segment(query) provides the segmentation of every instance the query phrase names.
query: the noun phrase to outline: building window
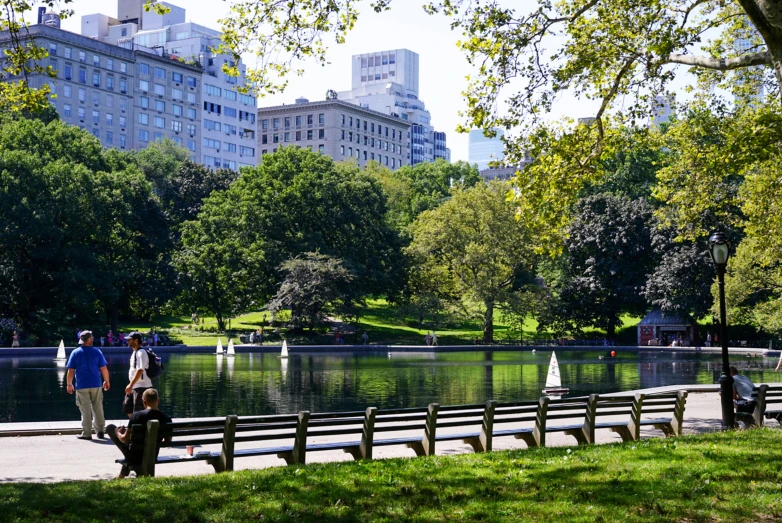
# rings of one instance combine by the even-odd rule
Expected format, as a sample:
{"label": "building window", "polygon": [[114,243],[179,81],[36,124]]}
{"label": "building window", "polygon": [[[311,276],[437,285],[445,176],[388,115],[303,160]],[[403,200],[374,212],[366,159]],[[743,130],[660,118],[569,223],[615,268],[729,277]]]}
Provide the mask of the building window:
{"label": "building window", "polygon": [[307,115],[307,123],[308,125],[312,125],[313,123],[313,116],[314,115],[311,114]]}
{"label": "building window", "polygon": [[261,137],[261,143],[263,144],[267,144],[268,142],[268,135],[264,134]]}
{"label": "building window", "polygon": [[63,88],[63,96],[66,97],[70,98],[72,95],[72,87],[69,85],[64,85]]}
{"label": "building window", "polygon": [[323,129],[319,129],[318,132],[318,138],[320,139],[324,139],[325,137],[325,130]]}
{"label": "building window", "polygon": [[188,108],[187,111],[187,117],[191,119],[195,119],[196,117],[196,109],[192,108]]}
{"label": "building window", "polygon": [[82,51],[79,51],[79,62],[82,63],[86,63],[86,52]]}
{"label": "building window", "polygon": [[122,134],[120,134],[119,137],[119,141],[120,147],[124,149],[126,146],[126,135]]}
{"label": "building window", "polygon": [[173,137],[173,141],[179,145],[181,146],[183,143],[183,139],[180,137]]}
{"label": "building window", "polygon": [[353,123],[353,117],[351,117],[353,116],[349,117],[349,123],[348,125],[352,127]]}
{"label": "building window", "polygon": [[124,130],[124,129],[126,126],[126,121],[127,121],[125,116],[120,116],[119,121],[120,128]]}
{"label": "building window", "polygon": [[156,95],[163,96],[166,94],[166,88],[164,85],[158,84],[154,84],[154,92]]}
{"label": "building window", "polygon": [[154,126],[157,128],[165,128],[165,118],[161,117],[155,117],[154,120]]}
{"label": "building window", "polygon": [[79,68],[79,83],[82,84],[86,84],[87,71],[83,68]]}
{"label": "building window", "polygon": [[70,59],[72,58],[72,48],[68,47],[65,47],[64,50],[64,54],[65,58]]}
{"label": "building window", "polygon": [[164,136],[163,134],[159,132],[155,132],[153,135],[153,140],[156,142],[162,141]]}
{"label": "building window", "polygon": [[262,130],[268,130],[268,119],[265,119],[261,120],[261,126]]}
{"label": "building window", "polygon": [[221,123],[217,121],[209,120],[204,120],[204,126],[207,130],[216,131],[221,131]]}
{"label": "building window", "polygon": [[319,152],[323,153],[325,149],[325,145],[323,144],[319,144],[318,148]]}
{"label": "building window", "polygon": [[72,106],[69,104],[64,104],[63,106],[63,110],[64,116],[69,117],[71,117],[72,113]]}
{"label": "building window", "polygon": [[100,57],[97,55],[93,55],[93,66],[95,67],[99,67],[100,65]]}
{"label": "building window", "polygon": [[64,73],[65,79],[70,80],[72,77],[72,67],[70,64],[66,64],[64,68]]}
{"label": "building window", "polygon": [[139,113],[139,120],[138,120],[140,124],[147,125],[149,124],[149,115],[145,113]]}
{"label": "building window", "polygon": [[189,77],[188,75],[187,80],[187,84],[188,86],[193,88],[197,87],[197,79],[193,77]]}
{"label": "building window", "polygon": [[106,88],[113,91],[114,89],[114,77],[111,75],[107,75],[106,80]]}
{"label": "building window", "polygon": [[142,74],[148,75],[149,73],[149,65],[144,63],[140,63],[139,66],[139,73]]}
{"label": "building window", "polygon": [[276,134],[276,133],[272,135],[272,143],[279,143],[279,134]]}
{"label": "building window", "polygon": [[235,153],[237,151],[237,147],[236,144],[232,143],[225,142],[224,145],[227,152]]}
{"label": "building window", "polygon": [[95,91],[91,92],[92,103],[96,105],[99,105],[100,103],[100,93]]}
{"label": "building window", "polygon": [[106,140],[105,140],[107,144],[113,144],[113,132],[111,131],[106,131]]}
{"label": "building window", "polygon": [[196,102],[196,94],[194,93],[187,93],[187,102],[193,104],[197,103]]}
{"label": "building window", "polygon": [[145,80],[140,80],[139,85],[139,87],[140,91],[144,92],[148,92],[149,90],[149,82]]}
{"label": "building window", "polygon": [[240,145],[239,150],[241,156],[252,157],[256,156],[255,155],[255,149],[249,147],[241,146]]}
{"label": "building window", "polygon": [[176,116],[182,117],[183,113],[183,106],[174,104],[172,104],[172,113]]}
{"label": "building window", "polygon": [[176,100],[184,100],[183,94],[183,90],[174,88],[173,90],[172,88],[172,98]]}
{"label": "building window", "polygon": [[221,96],[222,92],[221,88],[207,84],[205,84],[205,90],[208,95]]}
{"label": "building window", "polygon": [[224,98],[232,101],[236,101],[237,99],[237,95],[236,91],[233,91],[228,89],[224,89]]}
{"label": "building window", "polygon": [[318,116],[319,125],[320,124],[325,124],[325,113],[320,113]]}
{"label": "building window", "polygon": [[148,109],[150,105],[149,104],[149,98],[144,96],[140,96],[142,97],[139,97],[140,103],[140,107],[146,109]]}
{"label": "building window", "polygon": [[161,68],[155,67],[155,76],[156,78],[165,80],[166,79],[166,75],[165,70]]}
{"label": "building window", "polygon": [[165,103],[166,102],[158,100],[154,100],[155,110],[161,112],[165,112]]}
{"label": "building window", "polygon": [[106,124],[109,125],[113,125],[113,114],[111,113],[106,113]]}
{"label": "building window", "polygon": [[303,116],[299,115],[295,117],[295,125],[297,126],[301,126],[302,124],[302,117]]}
{"label": "building window", "polygon": [[236,108],[224,107],[224,115],[228,117],[231,117],[236,118],[237,116],[237,112]]}
{"label": "building window", "polygon": [[365,119],[364,124],[364,128],[363,126],[365,133],[367,130],[367,122]]}
{"label": "building window", "polygon": [[283,135],[283,141],[287,143],[288,142],[290,142],[290,132],[285,132]]}
{"label": "building window", "polygon": [[278,129],[279,127],[280,122],[279,118],[274,118],[272,121],[272,125],[273,129]]}
{"label": "building window", "polygon": [[173,82],[178,83],[183,83],[184,79],[183,75],[181,73],[173,72],[172,73],[172,78]]}
{"label": "building window", "polygon": [[78,91],[78,98],[80,102],[85,102],[86,100],[86,90],[83,88],[79,88]]}
{"label": "building window", "polygon": [[79,107],[78,110],[78,119],[83,122],[85,118],[86,111],[83,107]]}
{"label": "building window", "polygon": [[127,93],[127,80],[123,79],[121,79],[120,82],[120,92],[124,94]]}
{"label": "building window", "polygon": [[307,140],[312,140],[313,138],[313,132],[312,130],[308,130],[307,133]]}
{"label": "building window", "polygon": [[219,152],[220,150],[221,142],[218,140],[211,139],[207,138],[203,138],[203,146],[207,148],[211,148],[216,150]]}
{"label": "building window", "polygon": [[351,142],[353,141],[353,134],[354,133],[350,132],[348,134],[348,141]]}
{"label": "building window", "polygon": [[100,135],[99,129],[95,128],[93,128],[90,130],[94,137],[99,138],[99,133]]}
{"label": "building window", "polygon": [[140,129],[139,132],[139,140],[143,142],[148,142],[149,140],[149,133],[148,131],[144,129]]}
{"label": "building window", "polygon": [[352,147],[349,147],[348,150],[348,156],[352,157],[353,153],[353,151]]}
{"label": "building window", "polygon": [[197,135],[196,134],[196,125],[192,124],[188,124],[187,129],[188,135],[193,136]]}
{"label": "building window", "polygon": [[301,141],[301,131],[296,131],[295,137],[296,141]]}
{"label": "building window", "polygon": [[195,152],[196,148],[196,142],[193,140],[188,140],[187,144],[187,148],[191,151]]}

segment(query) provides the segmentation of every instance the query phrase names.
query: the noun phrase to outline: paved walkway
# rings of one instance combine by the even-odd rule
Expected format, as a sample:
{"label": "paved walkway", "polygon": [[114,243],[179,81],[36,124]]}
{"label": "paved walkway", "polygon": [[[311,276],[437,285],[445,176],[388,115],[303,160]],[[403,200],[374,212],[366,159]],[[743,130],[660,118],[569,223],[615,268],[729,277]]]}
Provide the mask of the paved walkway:
{"label": "paved walkway", "polygon": [[[0,444],[3,448],[3,463],[0,469],[0,482],[54,482],[70,480],[85,480],[108,479],[115,477],[120,467],[113,461],[121,455],[109,439],[88,441],[78,440],[74,434],[78,430],[79,422],[60,422],[56,423],[15,424],[0,424],[0,431],[41,429],[60,430],[60,435],[17,437],[1,437]],[[712,385],[697,388],[702,392],[690,392],[685,413],[684,433],[702,433],[720,430],[720,411],[719,396],[714,391],[716,387]],[[177,476],[213,473],[212,467],[202,462],[169,465],[157,467],[157,476]],[[273,456],[237,459],[235,463],[236,469],[254,469],[284,465],[284,461]],[[348,461],[352,459],[348,454],[335,451],[307,453],[308,462]],[[375,448],[375,459],[394,457],[414,457],[414,451],[402,446]],[[441,455],[467,453],[472,451],[470,447],[459,442],[438,442],[437,453]],[[511,437],[494,439],[494,450],[524,448],[524,443]],[[566,446],[575,444],[574,438],[557,433],[546,436],[549,446]],[[617,435],[607,430],[598,430],[596,436],[599,443],[622,441]],[[651,428],[642,432],[642,437],[663,437],[661,432]],[[172,447],[161,452],[184,454],[184,448]],[[253,443],[237,444],[237,448],[253,448]],[[325,442],[332,438],[315,438],[310,442]],[[219,450],[219,444],[201,449]],[[125,423],[121,419],[114,424]],[[407,433],[399,433],[400,438]]]}

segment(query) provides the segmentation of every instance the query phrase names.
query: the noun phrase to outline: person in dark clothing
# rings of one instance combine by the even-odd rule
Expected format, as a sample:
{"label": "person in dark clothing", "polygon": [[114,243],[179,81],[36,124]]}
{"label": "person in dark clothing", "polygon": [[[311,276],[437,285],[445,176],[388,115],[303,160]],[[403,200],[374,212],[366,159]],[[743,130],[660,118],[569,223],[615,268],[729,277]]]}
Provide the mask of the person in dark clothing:
{"label": "person in dark clothing", "polygon": [[160,423],[157,442],[156,457],[164,440],[168,445],[171,441],[170,431],[165,427],[172,422],[172,418],[158,409],[159,403],[159,396],[157,390],[153,388],[148,388],[143,392],[142,399],[145,409],[133,413],[129,420],[128,427],[117,427],[113,425],[109,425],[105,428],[112,441],[118,447],[125,457],[126,461],[122,466],[118,479],[128,476],[131,470],[136,471],[137,475],[143,458],[143,448],[130,448],[130,444],[134,425],[142,425],[146,427],[148,421],[157,419]]}

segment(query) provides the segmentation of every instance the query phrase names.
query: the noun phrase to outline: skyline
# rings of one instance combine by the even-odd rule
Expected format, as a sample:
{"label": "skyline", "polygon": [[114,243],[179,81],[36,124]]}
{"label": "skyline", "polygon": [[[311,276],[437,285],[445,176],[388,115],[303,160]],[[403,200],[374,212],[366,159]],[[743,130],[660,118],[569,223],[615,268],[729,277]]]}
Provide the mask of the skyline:
{"label": "skyline", "polygon": [[[299,62],[299,66],[305,70],[304,76],[289,76],[289,85],[282,94],[258,96],[259,107],[294,104],[296,98],[303,96],[311,101],[323,100],[327,90],[345,91],[351,88],[351,56],[359,54],[390,49],[406,48],[419,54],[420,60],[420,98],[431,112],[433,127],[445,132],[453,161],[468,160],[468,134],[458,134],[454,128],[465,120],[458,116],[458,111],[466,107],[461,93],[467,83],[465,77],[472,71],[465,57],[455,44],[461,35],[451,31],[446,17],[426,15],[420,3],[413,0],[396,1],[391,11],[379,14],[372,11],[362,12],[354,30],[348,34],[345,44],[329,43],[328,57],[330,65],[322,67],[311,61]],[[218,3],[205,0],[171,0],[170,3],[187,9],[187,20],[215,29],[220,29],[217,20],[228,13],[229,2]],[[69,6],[75,11],[73,16],[62,21],[62,29],[77,33],[81,32],[81,16],[96,13],[116,16],[116,4],[98,0],[80,0]],[[593,103],[563,97],[551,117],[570,116],[576,118],[583,115]],[[248,67],[253,67],[255,61],[252,56],[243,56]],[[35,23],[34,15],[28,21]]]}

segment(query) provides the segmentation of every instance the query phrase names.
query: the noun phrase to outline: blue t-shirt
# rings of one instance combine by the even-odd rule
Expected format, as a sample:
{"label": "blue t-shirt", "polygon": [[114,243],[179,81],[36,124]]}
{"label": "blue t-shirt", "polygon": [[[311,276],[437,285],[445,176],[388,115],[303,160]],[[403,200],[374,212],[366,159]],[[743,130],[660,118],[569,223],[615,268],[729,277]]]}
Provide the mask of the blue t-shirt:
{"label": "blue t-shirt", "polygon": [[103,354],[98,348],[84,346],[75,349],[71,352],[66,366],[70,369],[75,369],[75,374],[76,380],[75,389],[97,388],[102,386],[102,377],[100,371],[101,367],[107,366],[106,360]]}

